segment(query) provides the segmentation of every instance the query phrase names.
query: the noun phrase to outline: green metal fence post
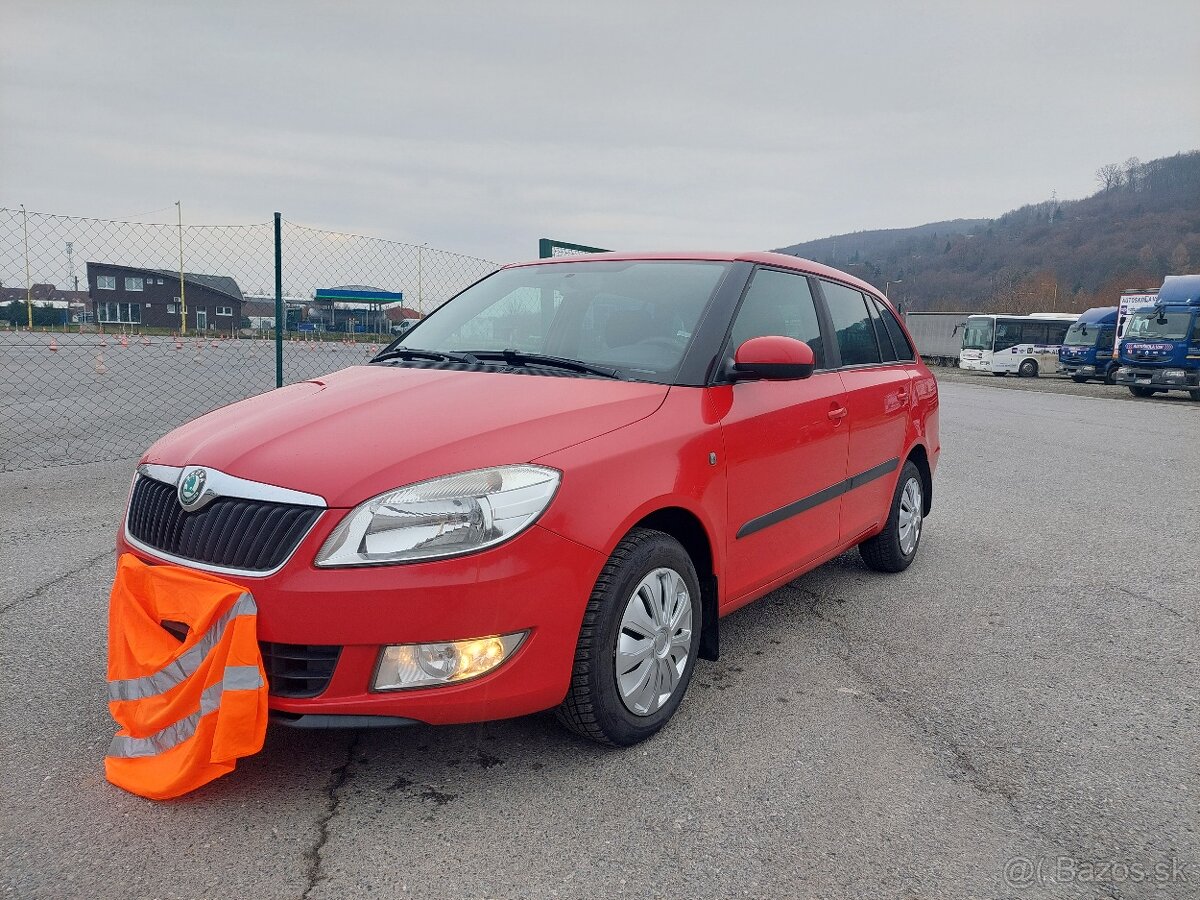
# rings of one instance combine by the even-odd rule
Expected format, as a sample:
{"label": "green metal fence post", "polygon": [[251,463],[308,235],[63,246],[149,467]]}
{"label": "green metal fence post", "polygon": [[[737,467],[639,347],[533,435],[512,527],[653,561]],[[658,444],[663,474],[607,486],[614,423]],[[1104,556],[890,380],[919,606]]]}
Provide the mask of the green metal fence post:
{"label": "green metal fence post", "polygon": [[283,330],[286,326],[286,319],[284,313],[282,289],[282,251],[281,228],[281,213],[275,211],[274,218],[274,253],[275,275],[275,353],[276,387],[282,387],[284,382],[283,367]]}

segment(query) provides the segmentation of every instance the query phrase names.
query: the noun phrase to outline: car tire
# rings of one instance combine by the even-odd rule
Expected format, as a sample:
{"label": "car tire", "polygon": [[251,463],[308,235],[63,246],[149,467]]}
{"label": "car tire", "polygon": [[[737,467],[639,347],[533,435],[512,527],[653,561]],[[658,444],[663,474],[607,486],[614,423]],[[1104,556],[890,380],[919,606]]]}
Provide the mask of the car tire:
{"label": "car tire", "polygon": [[1107,385],[1116,385],[1116,372],[1119,366],[1111,365],[1107,370],[1104,377],[1104,383]]}
{"label": "car tire", "polygon": [[[689,554],[673,537],[655,530],[636,527],[619,543],[600,574],[585,609],[568,693],[556,713],[562,725],[582,736],[611,746],[630,746],[651,737],[666,724],[680,704],[688,686],[699,651],[702,608],[698,576]],[[665,695],[661,688],[670,685]]]}
{"label": "car tire", "polygon": [[1129,386],[1129,390],[1135,397],[1146,398],[1153,396],[1155,392],[1153,389],[1141,386]]}
{"label": "car tire", "polygon": [[923,528],[924,512],[924,484],[919,470],[913,462],[907,461],[901,471],[888,514],[887,523],[882,531],[859,545],[860,555],[868,567],[876,571],[892,573],[898,573],[908,568],[916,557]]}
{"label": "car tire", "polygon": [[1020,365],[1018,371],[1018,377],[1038,377],[1038,365],[1036,361],[1029,359],[1025,359]]}
{"label": "car tire", "polygon": [[1200,402],[1200,389],[1193,389],[1188,391],[1189,396],[1192,401]]}
{"label": "car tire", "polygon": [[993,372],[992,374],[996,377],[1005,377],[1009,374],[1006,372]]}
{"label": "car tire", "polygon": [[1070,378],[1076,383],[1081,384],[1085,383],[1089,380],[1087,376],[1083,376],[1075,375]]}

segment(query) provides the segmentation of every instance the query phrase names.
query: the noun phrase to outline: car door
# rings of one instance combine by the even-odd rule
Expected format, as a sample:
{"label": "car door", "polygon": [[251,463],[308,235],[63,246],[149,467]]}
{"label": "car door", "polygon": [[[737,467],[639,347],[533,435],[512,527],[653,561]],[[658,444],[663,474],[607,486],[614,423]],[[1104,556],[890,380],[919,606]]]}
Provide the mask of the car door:
{"label": "car door", "polygon": [[845,477],[847,437],[843,388],[839,374],[828,366],[810,281],[805,275],[761,267],[754,272],[734,321],[725,355],[729,359],[744,340],[762,335],[783,335],[807,341],[813,349],[818,366],[808,379],[785,381],[740,381],[718,390],[730,391],[732,399],[721,421],[728,473],[727,599],[733,602],[830,551],[838,542],[840,502],[835,490]]}
{"label": "car door", "polygon": [[910,366],[899,359],[876,300],[851,287],[822,279],[820,285],[836,337],[841,363],[839,374],[844,387],[848,429],[847,484],[842,506],[841,539],[847,544],[886,520],[906,440],[912,397]]}

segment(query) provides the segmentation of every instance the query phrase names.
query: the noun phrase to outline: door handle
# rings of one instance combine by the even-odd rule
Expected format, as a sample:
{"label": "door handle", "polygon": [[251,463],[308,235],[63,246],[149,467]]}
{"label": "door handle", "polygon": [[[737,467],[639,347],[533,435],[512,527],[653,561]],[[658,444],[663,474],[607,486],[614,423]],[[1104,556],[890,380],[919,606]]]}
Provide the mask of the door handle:
{"label": "door handle", "polygon": [[831,407],[828,413],[828,417],[836,424],[848,414],[847,408],[835,402]]}

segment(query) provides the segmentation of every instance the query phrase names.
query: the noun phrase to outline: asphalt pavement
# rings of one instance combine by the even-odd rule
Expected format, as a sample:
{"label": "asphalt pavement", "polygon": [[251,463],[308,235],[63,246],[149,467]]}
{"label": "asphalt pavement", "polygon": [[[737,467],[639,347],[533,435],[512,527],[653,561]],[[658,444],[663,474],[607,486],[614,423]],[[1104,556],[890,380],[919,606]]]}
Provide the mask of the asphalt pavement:
{"label": "asphalt pavement", "polygon": [[473,726],[317,733],[272,729],[263,752],[240,763],[236,772],[181,800],[159,803],[128,795],[104,781],[102,760],[113,729],[104,701],[106,600],[115,562],[112,547],[134,464],[129,461],[0,474],[0,895],[19,897],[449,897],[1194,898],[1200,895],[1200,574],[1195,511],[1200,508],[1200,403],[1135,403],[948,379],[942,385],[944,452],[919,560],[903,575],[879,575],[848,553],[722,621],[722,660],[700,663],[684,706],[669,726],[646,744],[622,751],[594,746],[561,730],[550,715]]}

